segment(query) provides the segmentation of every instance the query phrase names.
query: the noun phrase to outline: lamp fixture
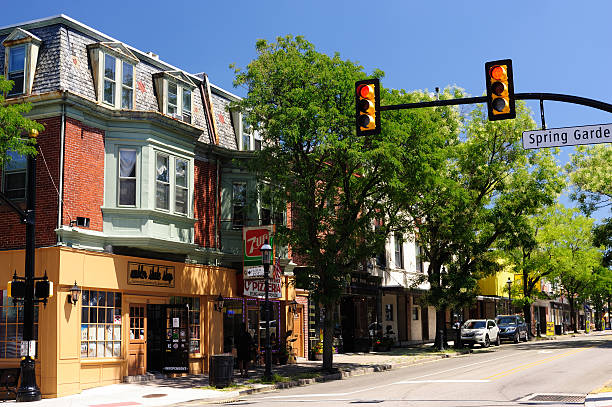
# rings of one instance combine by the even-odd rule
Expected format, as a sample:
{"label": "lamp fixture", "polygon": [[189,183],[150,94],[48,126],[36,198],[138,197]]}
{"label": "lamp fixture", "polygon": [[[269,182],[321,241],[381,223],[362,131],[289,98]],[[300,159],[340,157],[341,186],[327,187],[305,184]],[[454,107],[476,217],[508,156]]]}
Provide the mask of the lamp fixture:
{"label": "lamp fixture", "polygon": [[67,298],[68,302],[73,304],[74,305],[78,304],[79,296],[82,290],[81,289],[77,284],[76,279],[74,284],[70,289],[70,294],[68,294]]}
{"label": "lamp fixture", "polygon": [[222,295],[220,293],[219,296],[215,299],[214,310],[217,311],[222,312],[224,304],[224,299]]}

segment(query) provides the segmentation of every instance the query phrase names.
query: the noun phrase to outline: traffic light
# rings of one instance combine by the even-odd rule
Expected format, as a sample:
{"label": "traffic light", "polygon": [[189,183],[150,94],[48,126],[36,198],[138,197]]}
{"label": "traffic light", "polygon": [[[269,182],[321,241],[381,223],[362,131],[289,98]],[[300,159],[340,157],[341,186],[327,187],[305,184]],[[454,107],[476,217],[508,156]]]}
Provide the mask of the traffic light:
{"label": "traffic light", "polygon": [[512,62],[509,58],[504,60],[485,62],[485,68],[487,95],[487,99],[488,117],[489,121],[511,119],[516,118],[513,79]]}
{"label": "traffic light", "polygon": [[378,79],[369,79],[356,82],[355,85],[356,107],[356,124],[357,136],[380,134],[380,85]]}

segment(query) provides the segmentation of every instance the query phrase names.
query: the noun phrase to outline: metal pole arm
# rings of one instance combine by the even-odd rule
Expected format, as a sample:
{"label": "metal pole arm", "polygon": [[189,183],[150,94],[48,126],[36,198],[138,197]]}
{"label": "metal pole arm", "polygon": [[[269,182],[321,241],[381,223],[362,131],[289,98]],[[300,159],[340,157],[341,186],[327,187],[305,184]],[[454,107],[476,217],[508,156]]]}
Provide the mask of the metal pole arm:
{"label": "metal pole arm", "polygon": [[21,219],[21,223],[26,223],[28,220],[28,216],[26,212],[25,212],[9,199],[1,192],[0,193],[0,200],[4,201],[9,207],[19,215]]}

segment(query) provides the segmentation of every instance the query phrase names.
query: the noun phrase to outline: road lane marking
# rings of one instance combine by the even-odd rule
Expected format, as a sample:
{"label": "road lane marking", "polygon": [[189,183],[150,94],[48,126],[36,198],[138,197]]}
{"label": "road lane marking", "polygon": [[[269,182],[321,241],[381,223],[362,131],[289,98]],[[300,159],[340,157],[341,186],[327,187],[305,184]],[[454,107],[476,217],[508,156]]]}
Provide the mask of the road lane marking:
{"label": "road lane marking", "polygon": [[483,379],[466,379],[464,380],[458,379],[454,380],[416,380],[400,381],[393,384],[411,384],[432,383],[487,383],[491,380]]}
{"label": "road lane marking", "polygon": [[[322,393],[276,396],[268,396],[262,397],[259,399],[277,399],[288,398],[311,397],[322,397],[345,396],[368,391],[397,384],[401,384],[401,381],[357,390],[349,392],[335,393]],[[460,369],[494,361],[518,355],[516,353],[508,355],[481,361],[444,370],[414,377],[407,380],[417,380],[423,378],[441,374]]]}
{"label": "road lane marking", "polygon": [[500,378],[535,366],[555,360],[563,357],[573,355],[585,351],[594,347],[594,345],[589,347],[571,351],[558,355],[551,356],[540,360],[517,366],[517,367],[503,371],[485,378],[486,379],[496,380]]}

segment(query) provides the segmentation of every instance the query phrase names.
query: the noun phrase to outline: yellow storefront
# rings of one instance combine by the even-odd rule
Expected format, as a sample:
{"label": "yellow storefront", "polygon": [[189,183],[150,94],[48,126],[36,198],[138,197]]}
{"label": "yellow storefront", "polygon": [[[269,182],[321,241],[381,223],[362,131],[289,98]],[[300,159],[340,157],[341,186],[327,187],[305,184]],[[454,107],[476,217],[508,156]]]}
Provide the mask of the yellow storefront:
{"label": "yellow storefront", "polygon": [[[162,261],[79,250],[63,247],[36,249],[36,276],[42,276],[45,272],[54,284],[54,294],[45,308],[40,304],[37,321],[38,345],[36,367],[38,384],[44,397],[56,397],[77,393],[84,389],[123,381],[126,377],[146,373],[157,358],[153,350],[163,352],[162,346],[188,346],[188,372],[175,372],[195,374],[205,372],[209,355],[223,352],[223,313],[217,301],[220,294],[225,298],[240,297],[242,288],[237,286],[236,269]],[[1,323],[7,331],[15,332],[15,336],[5,335],[0,354],[0,367],[17,367],[19,363],[19,311],[6,296],[6,285],[16,269],[18,275],[24,275],[24,251],[0,251],[0,264],[4,265],[0,277],[4,283]],[[286,308],[287,298],[294,298],[294,289],[284,278],[282,308]],[[81,290],[79,300],[72,304],[69,289],[76,283]]]}

